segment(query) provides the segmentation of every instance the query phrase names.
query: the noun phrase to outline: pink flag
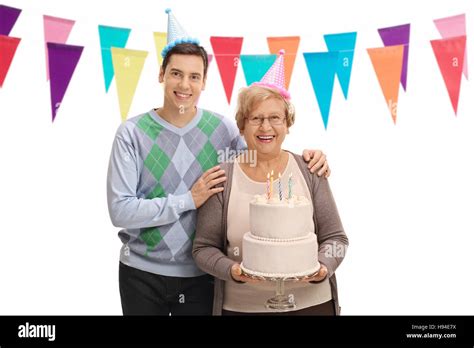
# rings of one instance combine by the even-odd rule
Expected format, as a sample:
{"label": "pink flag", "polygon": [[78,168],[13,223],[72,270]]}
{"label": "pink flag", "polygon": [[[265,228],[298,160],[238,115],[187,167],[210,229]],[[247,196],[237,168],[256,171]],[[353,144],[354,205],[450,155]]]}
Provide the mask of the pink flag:
{"label": "pink flag", "polygon": [[456,37],[447,39],[435,40],[431,40],[431,44],[434,52],[442,75],[455,113],[457,116],[457,110],[461,84],[462,71],[463,61],[465,54],[466,36]]}
{"label": "pink flag", "polygon": [[[465,14],[461,14],[459,15],[451,16],[434,20],[435,25],[440,33],[443,39],[445,39],[462,36],[466,36],[466,25]],[[464,76],[468,79],[467,54],[467,49],[466,47],[464,55],[463,72]]]}
{"label": "pink flag", "polygon": [[65,44],[72,29],[76,21],[65,19],[44,15],[43,16],[44,22],[45,51],[46,57],[46,64],[47,80],[49,80],[49,60],[47,44],[48,42],[55,43]]}

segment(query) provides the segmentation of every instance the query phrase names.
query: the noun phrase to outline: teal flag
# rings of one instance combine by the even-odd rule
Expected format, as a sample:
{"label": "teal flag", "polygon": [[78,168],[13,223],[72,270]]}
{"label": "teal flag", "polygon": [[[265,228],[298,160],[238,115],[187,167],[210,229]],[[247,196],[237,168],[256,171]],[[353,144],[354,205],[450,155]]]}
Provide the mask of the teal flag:
{"label": "teal flag", "polygon": [[324,52],[320,53],[303,53],[314,91],[321,113],[325,129],[327,129],[331,101],[335,77],[339,55],[337,52]]}
{"label": "teal flag", "polygon": [[267,54],[263,55],[241,55],[240,59],[244,73],[247,85],[248,86],[254,82],[257,82],[261,80],[265,74],[270,68],[276,59],[277,55],[273,54]]}
{"label": "teal flag", "polygon": [[338,52],[339,56],[336,73],[346,101],[348,97],[348,92],[352,68],[353,59],[356,41],[357,32],[347,32],[349,33],[330,34],[324,35],[325,42],[330,52]]}
{"label": "teal flag", "polygon": [[99,25],[98,27],[99,31],[102,60],[103,69],[106,92],[108,92],[111,82],[114,76],[114,71],[113,67],[111,51],[111,47],[124,48],[126,44],[131,31],[131,29],[114,27]]}

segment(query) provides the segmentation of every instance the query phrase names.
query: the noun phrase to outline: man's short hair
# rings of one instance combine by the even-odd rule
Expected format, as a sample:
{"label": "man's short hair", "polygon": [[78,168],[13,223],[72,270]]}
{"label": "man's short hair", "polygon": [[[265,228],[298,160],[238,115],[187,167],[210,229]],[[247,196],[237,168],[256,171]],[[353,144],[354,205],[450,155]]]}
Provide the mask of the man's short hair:
{"label": "man's short hair", "polygon": [[202,58],[204,65],[204,78],[207,74],[208,64],[208,55],[205,49],[201,46],[195,44],[189,43],[181,43],[183,44],[178,44],[172,48],[168,52],[163,60],[162,64],[163,74],[170,59],[173,54],[188,55],[192,55],[197,56]]}

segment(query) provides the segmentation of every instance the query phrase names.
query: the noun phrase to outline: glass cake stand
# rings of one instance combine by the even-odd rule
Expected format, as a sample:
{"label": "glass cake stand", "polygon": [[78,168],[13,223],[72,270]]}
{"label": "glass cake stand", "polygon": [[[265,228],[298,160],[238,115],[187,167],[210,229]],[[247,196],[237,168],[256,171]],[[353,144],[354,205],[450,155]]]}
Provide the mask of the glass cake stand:
{"label": "glass cake stand", "polygon": [[285,295],[285,290],[284,283],[298,281],[315,276],[319,272],[320,268],[320,264],[318,263],[316,271],[310,274],[302,276],[290,276],[286,277],[268,276],[264,276],[252,274],[245,270],[241,266],[242,274],[252,279],[263,280],[269,281],[276,282],[275,286],[275,296],[271,297],[266,301],[265,306],[268,309],[274,309],[280,311],[288,311],[296,309],[296,303],[294,297],[289,295]]}

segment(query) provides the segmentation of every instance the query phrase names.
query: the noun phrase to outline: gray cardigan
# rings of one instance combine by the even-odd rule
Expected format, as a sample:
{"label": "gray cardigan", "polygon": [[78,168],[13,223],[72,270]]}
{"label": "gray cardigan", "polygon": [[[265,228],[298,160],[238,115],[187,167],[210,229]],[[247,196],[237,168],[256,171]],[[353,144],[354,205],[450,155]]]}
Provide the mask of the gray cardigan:
{"label": "gray cardigan", "polygon": [[[222,163],[221,167],[225,170],[227,179],[224,183],[224,191],[210,197],[198,211],[196,231],[192,253],[198,267],[215,277],[213,315],[222,315],[224,289],[224,281],[236,281],[231,277],[230,268],[236,262],[226,256],[227,244],[227,212],[233,173],[233,163]],[[318,257],[320,262],[327,267],[332,296],[335,306],[335,314],[340,315],[340,309],[338,298],[335,271],[344,258],[348,243],[348,239],[344,231],[327,179],[310,173],[302,157],[292,153],[305,179],[312,197],[314,214],[313,218],[319,246]]]}

